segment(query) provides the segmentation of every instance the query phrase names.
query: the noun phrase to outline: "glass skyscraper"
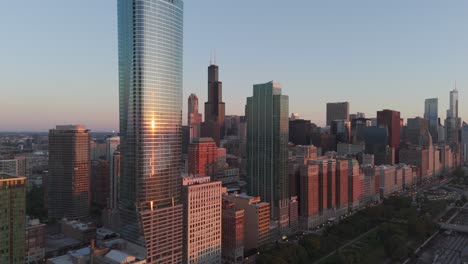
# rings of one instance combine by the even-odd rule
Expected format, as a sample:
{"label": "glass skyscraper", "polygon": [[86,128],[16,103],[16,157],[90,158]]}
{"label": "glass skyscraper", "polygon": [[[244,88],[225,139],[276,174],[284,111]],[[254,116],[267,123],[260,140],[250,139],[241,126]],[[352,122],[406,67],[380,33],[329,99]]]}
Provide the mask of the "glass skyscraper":
{"label": "glass skyscraper", "polygon": [[249,195],[260,196],[263,201],[270,203],[270,214],[273,219],[280,220],[280,224],[282,228],[288,226],[289,222],[289,181],[287,169],[289,132],[289,105],[288,96],[281,94],[281,87],[278,83],[269,82],[269,83],[253,85],[253,96],[247,98],[246,116],[247,118],[247,169],[248,191]]}
{"label": "glass skyscraper", "polygon": [[124,238],[146,247],[148,263],[180,263],[182,259],[182,207],[180,202],[182,130],[181,126],[182,118],[183,44],[183,0],[118,0],[119,68],[121,159],[121,184],[120,197],[121,233]]}
{"label": "glass skyscraper", "polygon": [[439,124],[438,117],[438,98],[431,98],[425,100],[425,103],[424,118],[428,120],[429,122],[429,130],[431,134],[433,141],[434,142],[438,142],[438,128]]}

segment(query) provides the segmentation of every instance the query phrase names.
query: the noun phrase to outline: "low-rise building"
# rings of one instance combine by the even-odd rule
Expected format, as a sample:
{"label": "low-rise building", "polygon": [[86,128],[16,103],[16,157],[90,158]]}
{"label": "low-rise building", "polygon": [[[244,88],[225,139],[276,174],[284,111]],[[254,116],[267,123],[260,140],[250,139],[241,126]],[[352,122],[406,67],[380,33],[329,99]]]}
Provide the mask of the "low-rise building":
{"label": "low-rise building", "polygon": [[45,256],[45,251],[46,245],[45,241],[46,229],[46,225],[40,223],[39,219],[32,219],[28,221],[26,229],[26,264],[33,263],[41,263]]}

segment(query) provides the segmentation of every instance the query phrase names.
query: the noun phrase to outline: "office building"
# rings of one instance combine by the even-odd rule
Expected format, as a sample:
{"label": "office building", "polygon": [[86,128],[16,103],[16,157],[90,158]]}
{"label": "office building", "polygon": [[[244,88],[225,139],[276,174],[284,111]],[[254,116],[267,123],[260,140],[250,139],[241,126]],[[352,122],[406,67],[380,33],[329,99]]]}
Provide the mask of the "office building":
{"label": "office building", "polygon": [[317,131],[318,127],[313,123],[309,120],[298,119],[294,119],[289,121],[289,141],[294,144],[297,145],[310,145],[312,141],[312,133]]}
{"label": "office building", "polygon": [[430,139],[432,142],[432,138],[429,133],[430,129],[429,122],[427,119],[420,118],[420,117],[414,118],[407,118],[407,124],[404,135],[405,142],[415,145],[428,146]]}
{"label": "office building", "polygon": [[438,126],[439,122],[438,107],[438,98],[431,98],[425,100],[425,104],[424,117],[429,123],[429,129],[434,142],[438,142]]}
{"label": "office building", "polygon": [[349,102],[338,102],[336,103],[327,103],[326,108],[326,122],[327,126],[330,126],[332,121],[337,120],[344,120],[349,121]]}
{"label": "office building", "polygon": [[461,134],[461,148],[462,164],[468,164],[468,126],[464,121],[463,123],[460,134]]}
{"label": "office building", "polygon": [[260,196],[262,200],[270,204],[270,211],[272,219],[280,220],[280,227],[282,229],[289,225],[288,220],[289,208],[289,181],[287,168],[288,154],[288,139],[289,125],[288,112],[289,114],[288,96],[281,94],[281,87],[278,83],[269,82],[269,83],[254,85],[253,90],[253,96],[247,98],[247,105],[246,109],[248,125],[247,142],[247,177],[248,193],[255,196]]}
{"label": "office building", "polygon": [[267,244],[270,240],[270,207],[268,203],[261,201],[260,197],[254,197],[243,194],[235,194],[231,195],[223,195],[223,199],[233,203],[236,207],[244,210],[244,250],[247,252],[254,249],[258,249]]}
{"label": "office building", "polygon": [[24,263],[26,255],[25,240],[26,242],[26,231],[25,229],[26,225],[25,221],[26,217],[25,213],[26,209],[26,195],[25,191],[26,185],[26,178],[10,176],[5,174],[0,174],[0,239],[0,263]]}
{"label": "office building", "polygon": [[220,142],[224,135],[225,108],[225,104],[222,100],[222,82],[219,81],[219,66],[212,64],[208,67],[208,100],[205,104],[205,121],[202,128],[202,137],[210,137],[214,139],[219,147]]}
{"label": "office building", "polygon": [[240,136],[243,131],[240,131],[243,129],[242,125],[245,121],[245,116],[231,115],[226,115],[225,117],[224,126],[224,130],[225,134],[224,137],[233,136],[240,137]]}
{"label": "office building", "polygon": [[370,127],[371,125],[371,121],[370,119],[362,118],[351,119],[351,137],[350,139],[353,144],[357,144],[364,143],[362,132],[366,127]]}
{"label": "office building", "polygon": [[49,164],[47,180],[47,199],[48,217],[51,219],[61,219],[65,217],[71,219],[79,219],[89,216],[90,208],[90,149],[89,151],[90,138],[89,131],[83,126],[64,125],[66,126],[59,126],[49,131]]}
{"label": "office building", "polygon": [[97,206],[101,210],[107,207],[110,194],[111,183],[110,174],[111,170],[109,166],[109,162],[106,160],[93,160],[91,163],[91,180],[90,178],[91,200],[93,205]]}
{"label": "office building", "polygon": [[112,158],[109,165],[110,170],[109,181],[109,193],[107,201],[106,215],[104,217],[104,225],[114,230],[118,230],[119,226],[119,218],[118,203],[119,199],[120,177],[120,168],[121,158],[120,151],[116,150],[113,154]]}
{"label": "office building", "polygon": [[350,114],[349,117],[349,121],[351,121],[355,119],[365,118],[365,113],[359,112],[355,113],[357,114]]}
{"label": "office building", "polygon": [[223,198],[222,211],[222,259],[223,263],[230,264],[240,264],[244,263],[244,250],[245,210],[236,207],[234,203],[227,200]]}
{"label": "office building", "polygon": [[387,143],[389,147],[394,149],[396,154],[394,159],[396,164],[399,162],[398,153],[399,153],[400,137],[400,126],[401,128],[400,112],[392,110],[385,109],[377,112],[377,122],[379,127],[383,127],[387,128],[388,134],[388,143]]}
{"label": "office building", "polygon": [[193,93],[189,96],[188,101],[188,116],[187,118],[188,124],[187,124],[190,129],[190,141],[194,138],[199,138],[201,137],[201,133],[202,115],[199,111],[199,106],[198,97],[194,94]]}
{"label": "office building", "polygon": [[331,121],[330,129],[330,133],[336,137],[336,142],[341,143],[350,143],[351,135],[351,124],[349,121],[343,120],[335,120]]}
{"label": "office building", "polygon": [[110,162],[112,158],[114,153],[118,148],[120,144],[120,137],[116,136],[112,136],[107,138],[106,139],[106,159],[109,163]]}
{"label": "office building", "polygon": [[461,127],[461,118],[459,118],[458,105],[459,107],[458,98],[458,90],[455,88],[454,90],[450,91],[450,107],[447,111],[447,117],[445,121],[446,137],[446,141],[449,143],[458,144],[459,142],[459,131]]}
{"label": "office building", "polygon": [[93,139],[89,142],[90,148],[90,159],[93,160],[106,159],[107,143],[105,140],[99,139]]}
{"label": "office building", "polygon": [[123,238],[146,248],[146,259],[148,263],[180,263],[182,259],[182,226],[183,214],[180,196],[181,183],[182,129],[183,57],[183,0],[118,0],[119,95],[120,99],[121,175],[119,210],[121,223],[120,233]]}
{"label": "office building", "polygon": [[217,163],[217,155],[218,149],[215,141],[211,138],[194,138],[189,146],[189,175],[206,176],[214,177],[216,173]]}
{"label": "office building", "polygon": [[195,177],[192,176],[183,178],[183,190],[184,216],[183,263],[201,263],[199,264],[221,263],[221,248],[222,216],[222,192],[221,181],[211,182],[209,177]]}

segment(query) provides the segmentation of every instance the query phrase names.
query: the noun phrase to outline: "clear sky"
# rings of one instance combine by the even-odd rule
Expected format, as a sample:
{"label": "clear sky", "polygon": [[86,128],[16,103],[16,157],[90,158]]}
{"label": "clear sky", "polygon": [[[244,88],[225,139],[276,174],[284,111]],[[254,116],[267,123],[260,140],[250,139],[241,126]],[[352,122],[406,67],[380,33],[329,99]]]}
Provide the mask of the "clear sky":
{"label": "clear sky", "polygon": [[[325,121],[325,102],[350,101],[352,112],[364,112],[372,118],[377,110],[388,108],[401,111],[404,118],[423,115],[424,98],[439,97],[439,113],[443,118],[448,105],[448,95],[457,80],[460,97],[460,112],[463,117],[468,115],[464,102],[468,84],[468,0],[398,0],[386,1],[364,0],[332,0],[328,1],[302,0],[185,0],[184,79],[184,106],[190,92],[198,95],[202,106],[207,94],[207,69],[211,50],[216,49],[227,114],[243,114],[246,97],[252,95],[252,84],[274,80],[283,84],[283,93],[290,96],[290,112],[299,112],[301,116],[322,125]],[[81,0],[77,1],[51,0],[30,0],[14,1],[0,0],[0,127],[0,131],[46,130],[58,124],[81,123],[95,131],[118,130],[117,31],[116,0]]]}

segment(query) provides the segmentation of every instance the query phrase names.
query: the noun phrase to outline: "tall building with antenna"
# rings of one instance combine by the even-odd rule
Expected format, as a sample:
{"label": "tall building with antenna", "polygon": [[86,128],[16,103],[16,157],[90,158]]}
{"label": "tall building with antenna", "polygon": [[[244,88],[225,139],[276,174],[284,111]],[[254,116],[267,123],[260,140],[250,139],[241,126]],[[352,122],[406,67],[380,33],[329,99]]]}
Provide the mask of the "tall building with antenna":
{"label": "tall building with antenna", "polygon": [[119,84],[121,151],[121,182],[119,206],[121,227],[120,231],[122,238],[146,248],[146,263],[182,263],[182,233],[183,213],[181,199],[181,167],[180,163],[182,148],[182,98],[183,76],[183,0],[118,0]]}
{"label": "tall building with antenna", "polygon": [[458,107],[459,106],[458,99],[458,91],[455,82],[455,86],[454,90],[450,91],[449,105],[449,109],[447,111],[447,117],[445,122],[447,143],[458,143],[459,141],[459,133],[461,126],[461,118],[459,118]]}
{"label": "tall building with antenna", "polygon": [[216,64],[216,53],[214,57],[214,62],[210,59],[210,65],[208,68],[208,100],[205,104],[205,120],[202,127],[202,137],[210,137],[214,139],[219,147],[220,141],[224,135],[225,108],[225,104],[222,99],[222,82],[219,81],[219,68]]}

